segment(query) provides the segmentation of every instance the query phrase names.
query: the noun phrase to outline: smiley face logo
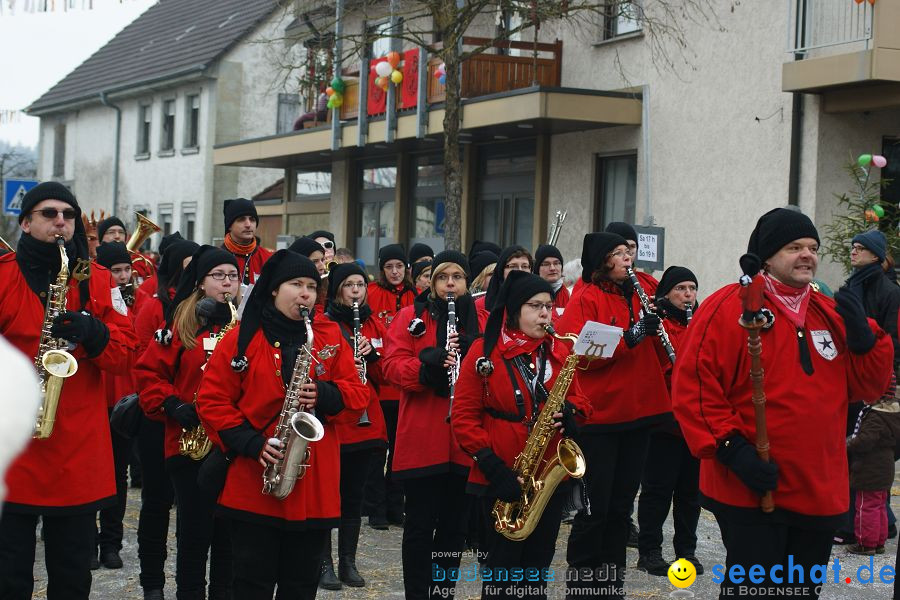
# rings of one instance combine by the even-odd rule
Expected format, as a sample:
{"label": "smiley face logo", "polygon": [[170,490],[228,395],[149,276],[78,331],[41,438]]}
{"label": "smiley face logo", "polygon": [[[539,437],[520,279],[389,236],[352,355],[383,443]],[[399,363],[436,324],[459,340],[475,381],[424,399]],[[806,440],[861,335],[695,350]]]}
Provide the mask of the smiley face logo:
{"label": "smiley face logo", "polygon": [[680,588],[686,588],[690,586],[694,583],[697,574],[696,569],[691,562],[683,558],[681,558],[671,564],[668,571],[668,577],[673,586]]}

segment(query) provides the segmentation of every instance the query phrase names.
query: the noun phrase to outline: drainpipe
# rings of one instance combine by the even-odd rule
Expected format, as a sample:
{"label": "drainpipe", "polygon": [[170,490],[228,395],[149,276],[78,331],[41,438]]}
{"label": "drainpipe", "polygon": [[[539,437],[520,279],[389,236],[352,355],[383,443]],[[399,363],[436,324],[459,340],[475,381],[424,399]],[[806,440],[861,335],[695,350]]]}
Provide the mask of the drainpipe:
{"label": "drainpipe", "polygon": [[[788,205],[799,206],[800,162],[800,158],[802,147],[803,119],[803,94],[795,91],[792,95],[792,116],[789,163],[788,199]],[[806,20],[806,0],[797,0],[797,7],[795,47],[800,48],[805,47]],[[803,60],[806,55],[805,51],[794,52],[794,61]]]}
{"label": "drainpipe", "polygon": [[113,214],[119,214],[118,205],[118,184],[119,174],[120,152],[121,114],[121,108],[117,105],[110,103],[106,92],[100,92],[100,100],[103,105],[113,109],[117,112],[116,118],[114,158],[113,167],[112,200],[113,198],[112,206]]}
{"label": "drainpipe", "polygon": [[650,132],[650,95],[649,84],[644,84],[642,91],[642,131],[644,155],[643,160],[644,165],[645,193],[645,214],[644,221],[646,226],[653,226],[655,220],[652,213],[651,188],[651,171],[650,167],[651,163]]}

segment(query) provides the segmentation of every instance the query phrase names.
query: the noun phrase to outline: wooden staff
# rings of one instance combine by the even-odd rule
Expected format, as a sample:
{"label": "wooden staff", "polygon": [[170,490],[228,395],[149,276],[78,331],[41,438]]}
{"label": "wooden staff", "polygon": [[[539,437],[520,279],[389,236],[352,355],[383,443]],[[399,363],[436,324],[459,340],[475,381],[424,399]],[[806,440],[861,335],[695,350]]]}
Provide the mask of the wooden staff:
{"label": "wooden staff", "polygon": [[[764,388],[764,372],[761,359],[762,347],[760,331],[766,324],[767,320],[762,311],[764,283],[760,274],[761,260],[753,254],[745,254],[739,261],[744,274],[740,280],[742,288],[740,292],[743,311],[738,323],[748,332],[748,351],[751,358],[750,376],[753,386],[752,400],[754,407],[756,434],[756,447],[759,458],[769,463],[769,442],[767,430],[765,409],[766,399]],[[760,505],[764,513],[774,512],[774,503],[771,491],[767,491],[761,498]]]}

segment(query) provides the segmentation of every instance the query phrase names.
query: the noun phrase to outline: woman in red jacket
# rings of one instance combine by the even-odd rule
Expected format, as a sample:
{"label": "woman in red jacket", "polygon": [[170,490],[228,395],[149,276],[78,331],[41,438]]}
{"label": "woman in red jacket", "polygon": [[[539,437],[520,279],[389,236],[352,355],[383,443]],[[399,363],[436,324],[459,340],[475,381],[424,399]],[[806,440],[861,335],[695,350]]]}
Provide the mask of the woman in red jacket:
{"label": "woman in red jacket", "polygon": [[[380,389],[379,394],[387,429],[389,447],[387,457],[382,454],[373,459],[365,490],[363,512],[369,515],[369,524],[373,529],[386,530],[390,524],[402,525],[404,521],[404,500],[402,488],[392,477],[399,406],[400,390],[387,382]],[[374,316],[387,330],[400,309],[412,304],[418,292],[412,282],[406,254],[401,244],[391,244],[379,249],[379,269],[375,281],[369,284],[367,298]]]}
{"label": "woman in red jacket", "polygon": [[577,395],[588,398],[592,406],[592,413],[577,438],[590,466],[584,480],[591,503],[591,513],[576,515],[568,543],[567,562],[572,569],[589,568],[600,574],[602,581],[587,578],[569,582],[569,587],[582,594],[602,588],[610,595],[623,594],[622,588],[629,527],[629,516],[638,489],[646,455],[651,425],[672,419],[663,366],[668,363],[656,336],[660,321],[656,313],[642,314],[640,301],[628,278],[627,269],[632,263],[626,239],[613,233],[593,233],[585,235],[582,256],[584,288],[571,299],[557,325],[559,332],[578,334],[588,320],[623,328],[624,334],[612,357],[589,362],[586,370],[577,372],[574,384]]}
{"label": "woman in red jacket", "polygon": [[[339,477],[339,440],[335,425],[341,423],[356,424],[369,401],[369,390],[360,382],[350,348],[336,324],[316,314],[315,303],[321,282],[317,269],[308,258],[283,249],[266,262],[246,304],[239,329],[227,333],[211,356],[197,400],[200,415],[211,439],[232,459],[218,500],[219,512],[229,520],[234,559],[234,598],[271,598],[277,585],[279,598],[315,598],[322,556],[330,529],[338,525],[340,514]],[[284,499],[262,493],[264,469],[283,458],[281,441],[273,436],[285,405],[285,396],[301,352],[312,353],[308,380],[299,387],[297,400],[323,424],[324,437],[309,444],[308,470]],[[309,341],[304,315],[308,312],[313,339]]]}
{"label": "woman in red jacket", "polygon": [[165,415],[165,445],[166,467],[174,485],[177,500],[178,530],[176,565],[177,598],[201,598],[205,596],[207,555],[210,554],[210,598],[231,598],[231,561],[230,544],[224,523],[214,518],[215,496],[201,489],[196,482],[202,461],[179,454],[179,437],[201,425],[194,402],[207,361],[210,341],[231,321],[231,311],[225,300],[225,294],[236,296],[239,284],[237,261],[230,253],[210,246],[201,246],[182,276],[172,302],[173,310],[167,318],[166,327],[156,333],[156,343],[151,343],[139,360],[135,370],[142,408],[149,418]]}
{"label": "woman in red jacket", "polygon": [[[485,522],[486,538],[481,549],[488,553],[482,567],[483,597],[512,597],[546,598],[546,580],[512,582],[509,572],[513,567],[547,569],[552,561],[565,493],[558,487],[547,505],[534,532],[523,541],[511,541],[495,531],[492,511],[495,501],[515,502],[521,499],[522,487],[518,475],[512,468],[517,456],[524,448],[530,432],[551,391],[568,352],[564,344],[547,335],[545,328],[551,321],[553,294],[552,285],[533,273],[511,272],[500,289],[483,338],[475,341],[462,366],[452,413],[453,432],[461,447],[474,458],[478,468],[470,469],[467,491],[479,497],[480,511]],[[566,400],[563,410],[555,413],[557,427],[564,427],[563,434],[575,435],[575,407]],[[556,435],[550,443],[545,457],[553,456],[562,437]],[[543,589],[538,594],[527,590],[536,587]]]}
{"label": "woman in red jacket", "polygon": [[[438,253],[433,262],[431,287],[417,297],[413,305],[401,309],[389,330],[384,365],[386,378],[402,390],[397,431],[396,455],[393,460],[393,478],[403,482],[406,495],[406,516],[403,537],[404,588],[408,599],[426,598],[434,584],[442,587],[442,597],[453,597],[453,581],[432,581],[432,566],[445,569],[458,568],[465,541],[467,514],[465,484],[471,461],[452,436],[447,420],[452,392],[448,372],[465,354],[479,331],[474,304],[467,292],[468,263],[464,255],[454,250]],[[456,332],[448,335],[448,311],[447,296],[450,292],[455,296]]]}
{"label": "woman in red jacket", "polygon": [[357,367],[360,371],[360,380],[368,386],[369,398],[365,418],[353,423],[341,423],[336,426],[341,446],[340,470],[341,516],[338,539],[339,579],[335,576],[331,553],[330,535],[323,561],[321,585],[324,589],[341,589],[341,581],[352,587],[362,587],[366,583],[356,568],[356,553],[360,529],[363,491],[372,458],[376,455],[380,456],[387,447],[387,435],[379,397],[379,390],[383,381],[379,351],[382,347],[386,334],[380,322],[373,318],[371,309],[366,302],[366,273],[354,262],[335,266],[329,273],[327,317],[338,324],[345,339],[352,347],[354,343],[354,315],[352,307],[354,302],[358,303],[359,333]]}
{"label": "woman in red jacket", "polygon": [[507,275],[514,270],[531,272],[534,265],[534,260],[528,251],[523,247],[517,245],[507,247],[500,253],[496,268],[488,283],[486,294],[476,299],[475,304],[478,312],[479,326],[483,329],[501,286]]}

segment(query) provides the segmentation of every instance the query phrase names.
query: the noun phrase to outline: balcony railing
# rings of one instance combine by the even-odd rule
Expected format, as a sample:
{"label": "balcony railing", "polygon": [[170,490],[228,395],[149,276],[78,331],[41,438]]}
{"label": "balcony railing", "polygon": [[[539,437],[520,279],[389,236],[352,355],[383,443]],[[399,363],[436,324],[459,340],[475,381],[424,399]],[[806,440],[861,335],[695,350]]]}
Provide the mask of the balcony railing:
{"label": "balcony railing", "polygon": [[810,50],[859,42],[866,42],[866,49],[872,37],[872,29],[874,6],[867,1],[859,3],[849,0],[788,0],[789,17],[788,40],[788,51],[792,53],[803,53]]}

